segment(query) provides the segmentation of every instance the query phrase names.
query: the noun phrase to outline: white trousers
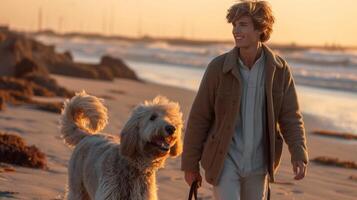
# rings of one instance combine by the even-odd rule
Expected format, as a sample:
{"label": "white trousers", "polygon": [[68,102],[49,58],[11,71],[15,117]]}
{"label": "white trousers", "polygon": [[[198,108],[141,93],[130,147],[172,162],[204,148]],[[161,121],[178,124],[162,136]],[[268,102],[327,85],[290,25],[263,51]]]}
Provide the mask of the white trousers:
{"label": "white trousers", "polygon": [[265,195],[267,187],[268,178],[267,174],[250,174],[243,176],[240,175],[237,168],[231,160],[227,157],[225,160],[224,167],[219,180],[218,185],[213,186],[213,195],[216,200],[262,200],[266,198]]}

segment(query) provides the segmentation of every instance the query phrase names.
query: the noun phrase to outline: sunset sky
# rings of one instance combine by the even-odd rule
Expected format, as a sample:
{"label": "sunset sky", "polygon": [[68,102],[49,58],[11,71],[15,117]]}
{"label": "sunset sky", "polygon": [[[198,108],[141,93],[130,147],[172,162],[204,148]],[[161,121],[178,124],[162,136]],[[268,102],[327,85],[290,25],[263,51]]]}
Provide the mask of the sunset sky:
{"label": "sunset sky", "polygon": [[[60,32],[76,31],[100,33],[111,35],[141,36],[146,35],[164,37],[182,37],[196,39],[213,39],[226,40],[231,38],[231,25],[226,23],[225,18],[227,9],[237,1],[231,0],[100,0],[1,0],[0,13],[0,24],[9,24],[12,28],[24,30],[37,30],[39,26],[39,10],[42,10],[42,29],[50,28]],[[357,46],[357,0],[270,0],[276,20],[271,41],[275,43],[292,43],[314,45],[335,44],[353,46]]]}

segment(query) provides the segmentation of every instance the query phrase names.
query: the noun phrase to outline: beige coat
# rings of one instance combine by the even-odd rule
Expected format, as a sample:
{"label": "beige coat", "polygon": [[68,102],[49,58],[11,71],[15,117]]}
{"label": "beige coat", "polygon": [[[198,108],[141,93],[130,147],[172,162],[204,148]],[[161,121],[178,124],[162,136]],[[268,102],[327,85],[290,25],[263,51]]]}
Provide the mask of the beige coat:
{"label": "beige coat", "polygon": [[[191,109],[184,138],[184,147],[182,157],[181,169],[185,171],[199,171],[200,167],[199,162],[205,171],[206,181],[211,184],[217,185],[219,176],[223,168],[224,160],[229,150],[230,143],[234,133],[234,124],[239,118],[242,87],[237,63],[238,49],[234,48],[229,52],[215,58],[208,66]],[[267,116],[266,141],[268,161],[268,170],[271,182],[274,182],[274,174],[280,162],[284,139],[288,146],[291,154],[291,160],[308,162],[307,150],[304,126],[299,107],[294,81],[288,64],[271,50],[267,46],[263,45],[263,49],[266,56],[266,99],[267,107],[266,112]]]}

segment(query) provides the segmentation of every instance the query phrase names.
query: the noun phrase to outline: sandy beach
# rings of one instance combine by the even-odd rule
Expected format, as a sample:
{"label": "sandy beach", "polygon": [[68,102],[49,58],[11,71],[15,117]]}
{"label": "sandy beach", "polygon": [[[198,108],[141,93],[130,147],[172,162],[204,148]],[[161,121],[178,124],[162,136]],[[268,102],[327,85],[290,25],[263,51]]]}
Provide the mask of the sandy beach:
{"label": "sandy beach", "polygon": [[[0,172],[0,199],[62,199],[64,194],[67,175],[67,164],[72,151],[63,142],[59,135],[58,122],[59,115],[48,112],[33,109],[29,106],[12,106],[8,105],[6,109],[0,113],[0,130],[17,134],[24,138],[29,145],[35,145],[47,155],[49,170],[40,170],[14,166],[16,172]],[[83,89],[92,94],[104,98],[109,111],[109,123],[103,132],[118,134],[129,115],[132,108],[137,104],[147,99],[151,99],[159,94],[163,95],[180,103],[186,120],[195,94],[193,91],[150,83],[140,82],[123,79],[117,79],[113,82],[84,79],[53,75],[60,85],[78,91]],[[289,154],[285,146],[281,165],[277,177],[277,184],[272,184],[272,199],[344,199],[357,199],[357,181],[348,178],[353,175],[357,175],[356,170],[320,165],[312,162],[309,164],[307,177],[301,181],[294,181]],[[357,142],[319,136],[309,134],[312,130],[321,129],[328,129],[332,128],[329,123],[313,116],[304,114],[304,119],[307,131],[308,144],[310,159],[319,156],[327,156],[336,157],[343,160],[357,161]],[[168,160],[164,169],[159,170],[157,179],[159,199],[164,200],[174,200],[187,199],[189,189],[184,181],[183,173],[180,169],[180,158]],[[202,199],[213,199],[210,185],[204,182],[198,196]],[[38,100],[49,101],[64,100],[59,98],[54,99],[48,98],[38,98]]]}

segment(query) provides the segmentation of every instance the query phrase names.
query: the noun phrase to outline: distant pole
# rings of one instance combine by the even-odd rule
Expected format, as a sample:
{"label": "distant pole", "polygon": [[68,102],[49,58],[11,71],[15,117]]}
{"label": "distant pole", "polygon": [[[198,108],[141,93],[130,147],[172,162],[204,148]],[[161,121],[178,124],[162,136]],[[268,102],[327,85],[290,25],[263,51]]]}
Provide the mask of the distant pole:
{"label": "distant pole", "polygon": [[85,32],[84,29],[84,25],[81,20],[80,22],[79,20],[79,32]]}
{"label": "distant pole", "polygon": [[161,34],[163,38],[168,36],[166,34],[165,24],[162,24],[161,29]]}
{"label": "distant pole", "polygon": [[158,29],[157,27],[158,32],[157,33],[157,37],[160,37],[158,38],[162,37],[161,28],[161,24],[159,21],[158,25]]}
{"label": "distant pole", "polygon": [[42,7],[40,7],[38,11],[38,32],[42,31]]}
{"label": "distant pole", "polygon": [[115,7],[113,3],[112,4],[110,8],[110,20],[109,24],[110,22],[109,29],[110,29],[109,31],[110,35],[113,35],[114,31],[115,15]]}
{"label": "distant pole", "polygon": [[63,16],[59,17],[58,22],[58,29],[57,27],[58,30],[56,31],[61,32],[62,32],[63,21],[63,17],[61,17]]}
{"label": "distant pole", "polygon": [[193,39],[195,36],[195,30],[194,23],[191,23],[191,38]]}
{"label": "distant pole", "polygon": [[107,30],[106,15],[105,9],[103,12],[102,21],[102,30],[103,34],[106,34]]}
{"label": "distant pole", "polygon": [[138,27],[137,33],[139,38],[142,37],[142,26],[141,17],[141,13],[139,16],[138,22],[138,26],[137,29]]}
{"label": "distant pole", "polygon": [[185,38],[185,31],[186,33],[185,28],[185,19],[183,19],[181,29],[181,38]]}
{"label": "distant pole", "polygon": [[139,5],[139,3],[140,2],[136,1],[138,13],[138,17],[137,28],[137,34],[139,38],[142,37],[142,17],[141,6],[143,5]]}
{"label": "distant pole", "polygon": [[121,21],[121,0],[117,0],[116,3],[116,7],[114,11],[115,11],[114,20],[114,29],[115,29],[117,34],[120,35],[122,26]]}

